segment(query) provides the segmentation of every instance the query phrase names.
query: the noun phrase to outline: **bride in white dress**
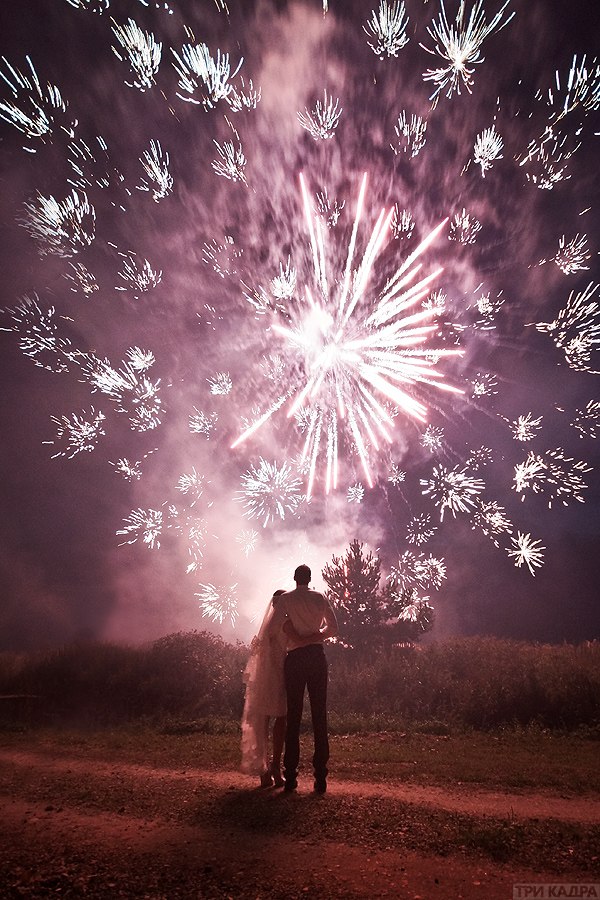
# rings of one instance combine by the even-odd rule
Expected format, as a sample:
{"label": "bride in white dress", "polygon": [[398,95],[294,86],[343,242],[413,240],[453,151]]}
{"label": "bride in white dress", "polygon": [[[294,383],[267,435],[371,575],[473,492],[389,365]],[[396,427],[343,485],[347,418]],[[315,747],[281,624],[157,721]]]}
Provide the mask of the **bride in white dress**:
{"label": "bride in white dress", "polygon": [[[267,635],[277,598],[285,591],[277,590],[270,601],[258,633],[251,642],[250,655],[243,677],[246,687],[244,710],[242,718],[242,754],[241,769],[244,773],[260,776],[262,787],[276,786],[281,787],[284,783],[281,774],[281,759],[285,734],[287,705],[284,681],[284,662],[286,654],[287,638],[282,629],[273,635]],[[274,717],[272,759],[268,762],[269,726]]]}

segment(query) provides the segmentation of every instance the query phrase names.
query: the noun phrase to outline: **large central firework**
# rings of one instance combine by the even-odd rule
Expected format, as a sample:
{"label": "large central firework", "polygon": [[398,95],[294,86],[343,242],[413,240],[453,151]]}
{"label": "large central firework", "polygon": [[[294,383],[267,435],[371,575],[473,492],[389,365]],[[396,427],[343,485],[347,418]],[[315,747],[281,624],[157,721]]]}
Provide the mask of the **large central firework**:
{"label": "large central firework", "polygon": [[[291,302],[284,312],[289,325],[280,324],[280,317],[270,325],[273,333],[283,339],[285,355],[293,362],[289,369],[301,372],[296,384],[238,437],[232,448],[249,438],[289,398],[287,416],[303,415],[305,437],[300,461],[308,470],[307,497],[311,496],[319,458],[325,457],[325,492],[338,487],[339,445],[345,443],[358,453],[368,485],[374,485],[369,464],[369,447],[377,451],[381,442],[392,443],[393,415],[399,411],[425,423],[427,406],[415,396],[415,387],[424,385],[461,394],[461,390],[444,382],[435,364],[443,357],[463,354],[460,349],[434,348],[428,343],[438,327],[432,322],[436,309],[420,305],[442,268],[423,276],[418,259],[446,225],[448,218],[439,223],[379,288],[373,287],[373,267],[387,239],[395,210],[381,210],[361,257],[355,265],[357,239],[364,205],[367,177],[365,173],[360,187],[355,217],[343,270],[332,280],[327,269],[324,232],[320,217],[313,212],[304,177],[299,176],[311,252],[314,286],[306,286],[299,302]],[[295,282],[287,266],[288,282]]]}

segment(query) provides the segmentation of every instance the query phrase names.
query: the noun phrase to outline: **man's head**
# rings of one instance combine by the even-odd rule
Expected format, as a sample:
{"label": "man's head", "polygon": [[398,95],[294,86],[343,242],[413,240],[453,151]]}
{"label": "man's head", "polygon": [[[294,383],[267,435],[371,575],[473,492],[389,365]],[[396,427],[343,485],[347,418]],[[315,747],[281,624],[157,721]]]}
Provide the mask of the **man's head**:
{"label": "man's head", "polygon": [[294,575],[294,579],[297,585],[309,585],[311,578],[311,570],[307,565],[303,564],[296,568]]}

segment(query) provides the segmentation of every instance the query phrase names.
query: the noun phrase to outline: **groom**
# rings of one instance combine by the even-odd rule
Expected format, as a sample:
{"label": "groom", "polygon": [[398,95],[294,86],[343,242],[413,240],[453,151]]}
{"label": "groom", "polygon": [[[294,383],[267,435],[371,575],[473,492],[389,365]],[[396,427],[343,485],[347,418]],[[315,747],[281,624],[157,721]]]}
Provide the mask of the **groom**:
{"label": "groom", "polygon": [[296,789],[300,747],[299,736],[305,689],[307,687],[310,702],[314,741],[313,763],[315,780],[314,788],[317,793],[326,793],[329,752],[326,703],[327,695],[328,666],[323,647],[324,640],[337,634],[338,626],[335,614],[330,604],[322,594],[309,588],[311,569],[305,565],[299,565],[294,573],[295,589],[281,595],[272,620],[270,630],[273,635],[281,626],[288,636],[287,656],[284,665],[284,671],[287,700],[287,723],[284,760],[285,790],[289,792]]}

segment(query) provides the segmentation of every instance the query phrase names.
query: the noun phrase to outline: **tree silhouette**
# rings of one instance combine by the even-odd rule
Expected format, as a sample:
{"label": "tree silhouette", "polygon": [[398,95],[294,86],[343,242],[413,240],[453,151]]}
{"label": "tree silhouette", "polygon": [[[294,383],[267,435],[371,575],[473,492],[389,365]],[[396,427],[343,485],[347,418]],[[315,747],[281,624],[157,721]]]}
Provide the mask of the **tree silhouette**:
{"label": "tree silhouette", "polygon": [[393,579],[382,584],[381,560],[355,538],[351,542],[344,555],[332,557],[331,563],[326,564],[322,572],[323,578],[328,587],[326,594],[335,610],[339,625],[338,641],[345,646],[362,650],[369,648],[376,650],[386,645],[408,640],[416,640],[433,626],[433,609],[428,602],[428,598],[420,598],[414,588],[406,588]]}

